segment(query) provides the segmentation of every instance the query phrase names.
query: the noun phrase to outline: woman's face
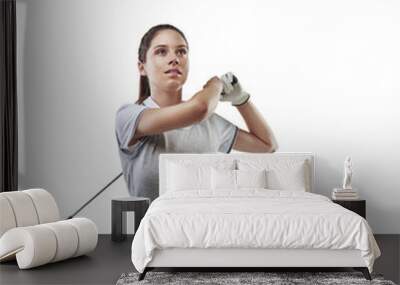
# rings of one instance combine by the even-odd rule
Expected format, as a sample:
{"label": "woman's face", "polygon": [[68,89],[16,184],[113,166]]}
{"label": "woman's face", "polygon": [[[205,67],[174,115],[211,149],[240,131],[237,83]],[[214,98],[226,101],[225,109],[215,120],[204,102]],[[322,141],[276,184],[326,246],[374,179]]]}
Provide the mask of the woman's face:
{"label": "woman's face", "polygon": [[[173,30],[166,29],[158,32],[151,42],[151,44],[146,54],[146,62],[144,63],[139,62],[138,65],[141,76],[147,76],[149,81],[150,87],[154,86],[159,89],[174,91],[181,89],[187,78],[189,68],[188,47],[183,37],[177,32]],[[169,71],[176,68],[177,72]]]}

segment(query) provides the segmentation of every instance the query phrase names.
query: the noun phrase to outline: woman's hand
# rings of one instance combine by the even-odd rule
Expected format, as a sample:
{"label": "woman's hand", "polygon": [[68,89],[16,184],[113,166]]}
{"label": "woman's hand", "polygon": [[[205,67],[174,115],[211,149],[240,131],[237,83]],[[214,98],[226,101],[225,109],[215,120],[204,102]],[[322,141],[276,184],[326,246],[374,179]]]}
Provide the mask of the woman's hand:
{"label": "woman's hand", "polygon": [[209,117],[214,111],[218,104],[221,94],[223,88],[223,84],[221,80],[216,76],[214,76],[207,81],[205,85],[203,85],[203,89],[195,94],[190,100],[192,100],[202,107],[206,112],[205,118]]}
{"label": "woman's hand", "polygon": [[223,83],[223,92],[221,95],[220,101],[229,101],[234,106],[239,106],[244,104],[249,100],[250,96],[247,92],[244,91],[236,76],[231,72],[229,72],[221,76],[221,80]]}
{"label": "woman's hand", "polygon": [[223,88],[223,82],[218,78],[220,77],[215,76],[211,78],[210,78],[207,82],[203,87],[203,89],[208,88],[212,88],[216,89],[217,93],[220,94],[222,92]]}

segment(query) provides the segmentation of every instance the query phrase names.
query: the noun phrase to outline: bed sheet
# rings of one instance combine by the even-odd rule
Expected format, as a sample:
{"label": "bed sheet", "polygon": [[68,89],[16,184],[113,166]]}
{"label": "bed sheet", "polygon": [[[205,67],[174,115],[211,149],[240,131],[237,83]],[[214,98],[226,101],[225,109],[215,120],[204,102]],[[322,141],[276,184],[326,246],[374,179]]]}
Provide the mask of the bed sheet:
{"label": "bed sheet", "polygon": [[153,201],[141,223],[133,239],[131,255],[133,264],[138,271],[142,273],[146,266],[152,259],[154,250],[168,248],[280,248],[323,249],[359,249],[367,267],[372,272],[374,260],[381,254],[370,227],[364,218],[332,202],[329,198],[315,193],[282,190],[250,189],[218,191],[218,193],[197,190],[173,192],[167,192]]}

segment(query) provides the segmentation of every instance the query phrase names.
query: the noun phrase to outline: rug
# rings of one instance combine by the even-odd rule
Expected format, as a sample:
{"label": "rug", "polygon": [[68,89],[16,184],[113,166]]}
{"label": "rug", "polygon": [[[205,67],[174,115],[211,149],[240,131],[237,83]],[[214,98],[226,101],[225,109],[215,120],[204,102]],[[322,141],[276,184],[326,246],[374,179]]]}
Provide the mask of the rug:
{"label": "rug", "polygon": [[382,274],[371,274],[371,281],[365,279],[361,272],[165,272],[149,271],[143,280],[138,281],[139,273],[123,273],[115,285],[152,284],[162,285],[167,284],[177,285],[192,284],[209,284],[218,285],[216,284],[228,285],[239,284],[243,285],[250,284],[284,285],[305,284],[329,284],[329,285],[364,284],[396,285],[394,282],[384,279]]}

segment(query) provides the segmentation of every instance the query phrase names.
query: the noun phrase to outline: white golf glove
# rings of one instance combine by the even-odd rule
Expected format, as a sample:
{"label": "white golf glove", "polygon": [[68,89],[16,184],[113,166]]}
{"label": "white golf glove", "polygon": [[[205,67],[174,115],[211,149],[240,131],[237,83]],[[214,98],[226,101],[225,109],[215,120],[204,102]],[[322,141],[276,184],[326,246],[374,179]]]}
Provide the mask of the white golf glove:
{"label": "white golf glove", "polygon": [[239,82],[237,78],[232,72],[229,72],[223,75],[220,78],[223,83],[223,90],[220,97],[220,101],[229,101],[234,106],[238,106],[242,105],[248,101],[250,97],[248,93],[244,91]]}

